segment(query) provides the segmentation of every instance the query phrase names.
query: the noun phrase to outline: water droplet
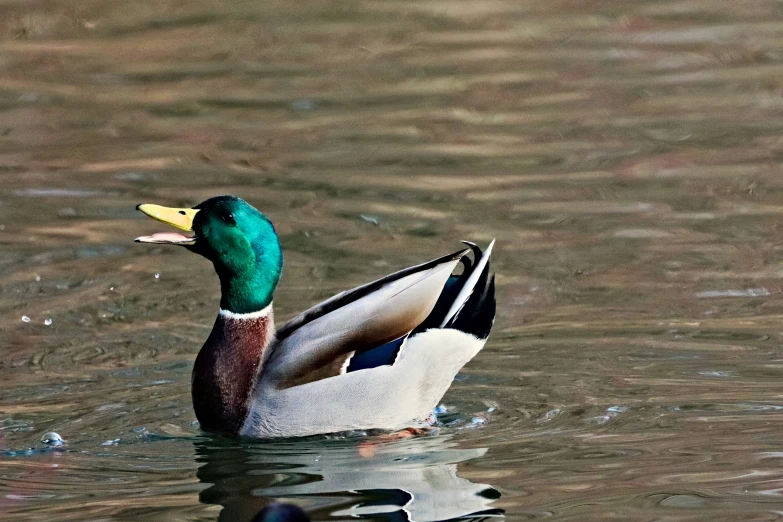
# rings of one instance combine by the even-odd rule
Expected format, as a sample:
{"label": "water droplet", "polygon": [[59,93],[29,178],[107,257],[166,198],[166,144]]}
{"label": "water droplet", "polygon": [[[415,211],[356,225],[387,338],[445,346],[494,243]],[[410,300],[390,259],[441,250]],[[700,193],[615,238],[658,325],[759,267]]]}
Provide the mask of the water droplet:
{"label": "water droplet", "polygon": [[36,274],[35,279],[36,282],[40,282],[41,280],[41,278],[38,274],[37,276]]}
{"label": "water droplet", "polygon": [[112,286],[111,288],[110,286],[110,291],[112,291],[112,293],[115,289],[116,288]]}
{"label": "water droplet", "polygon": [[22,317],[22,321],[26,323],[29,323],[31,320],[29,316],[23,315]]}
{"label": "water droplet", "polygon": [[158,273],[157,272],[154,276],[155,279],[158,280],[160,279],[160,274]]}
{"label": "water droplet", "polygon": [[52,446],[61,446],[65,442],[59,434],[55,432],[49,432],[42,436],[41,441],[44,445],[45,444]]}
{"label": "water droplet", "polygon": [[372,224],[377,226],[380,225],[381,221],[380,217],[372,216],[373,215],[360,214],[359,217],[361,220]]}
{"label": "water droplet", "polygon": [[53,321],[51,318],[47,318],[44,320],[44,324],[47,326],[48,326],[52,325]]}

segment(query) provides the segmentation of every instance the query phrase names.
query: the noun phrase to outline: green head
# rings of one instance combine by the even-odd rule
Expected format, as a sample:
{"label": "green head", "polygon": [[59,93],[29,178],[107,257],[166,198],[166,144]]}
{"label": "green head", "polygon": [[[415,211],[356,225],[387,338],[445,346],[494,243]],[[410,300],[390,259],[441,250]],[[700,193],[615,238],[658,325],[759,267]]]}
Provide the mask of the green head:
{"label": "green head", "polygon": [[219,196],[205,201],[190,209],[175,209],[151,205],[138,205],[138,209],[153,218],[184,230],[192,231],[194,235],[186,236],[175,233],[163,233],[137,238],[137,242],[175,244],[182,245],[212,261],[221,283],[221,309],[236,313],[251,313],[262,309],[271,303],[274,291],[281,275],[283,259],[278,237],[270,220],[264,215],[242,199],[231,196]]}

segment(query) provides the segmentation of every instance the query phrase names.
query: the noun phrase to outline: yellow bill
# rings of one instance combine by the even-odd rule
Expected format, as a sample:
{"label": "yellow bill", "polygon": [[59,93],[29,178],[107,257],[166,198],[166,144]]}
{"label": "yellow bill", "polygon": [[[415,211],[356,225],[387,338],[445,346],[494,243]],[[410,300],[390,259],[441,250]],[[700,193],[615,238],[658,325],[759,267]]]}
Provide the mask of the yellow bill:
{"label": "yellow bill", "polygon": [[[151,204],[142,204],[137,206],[138,210],[154,219],[183,230],[192,232],[193,220],[199,211],[198,209],[184,208],[172,208]],[[191,245],[195,244],[195,237],[191,236],[187,236],[173,232],[164,232],[136,238],[135,242],[162,244]]]}

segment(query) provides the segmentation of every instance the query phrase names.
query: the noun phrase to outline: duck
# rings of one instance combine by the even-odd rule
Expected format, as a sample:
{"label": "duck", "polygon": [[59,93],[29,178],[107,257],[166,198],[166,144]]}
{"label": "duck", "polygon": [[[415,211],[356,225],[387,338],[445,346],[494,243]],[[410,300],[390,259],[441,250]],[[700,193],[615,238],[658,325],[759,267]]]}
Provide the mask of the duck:
{"label": "duck", "polygon": [[232,196],[216,196],[189,208],[171,208],[155,204],[140,204],[136,208],[145,215],[185,232],[162,232],[136,238],[137,243],[178,245],[211,261],[220,283],[220,307],[210,333],[194,361],[191,384],[194,412],[203,431],[260,439],[308,436],[374,430],[393,432],[410,429],[425,429],[431,422],[433,412],[461,369],[483,349],[492,328],[496,313],[494,273],[490,273],[490,261],[494,240],[483,250],[470,241],[459,251],[396,272],[353,289],[346,290],[306,310],[276,328],[273,310],[273,297],[283,270],[283,255],[280,240],[270,219],[243,199]]}

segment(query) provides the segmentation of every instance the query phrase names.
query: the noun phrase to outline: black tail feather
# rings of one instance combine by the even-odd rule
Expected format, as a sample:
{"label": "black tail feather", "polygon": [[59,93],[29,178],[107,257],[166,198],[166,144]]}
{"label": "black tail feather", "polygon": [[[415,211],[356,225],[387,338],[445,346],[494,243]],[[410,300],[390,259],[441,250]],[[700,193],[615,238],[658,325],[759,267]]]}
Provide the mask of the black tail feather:
{"label": "black tail feather", "polygon": [[[489,334],[494,320],[496,308],[494,292],[494,274],[490,274],[490,263],[487,263],[483,270],[476,284],[473,292],[462,308],[446,327],[463,331],[484,340]],[[432,328],[439,328],[454,301],[484,253],[476,244],[465,242],[473,251],[474,259],[472,263],[468,260],[464,263],[464,269],[461,275],[450,277],[432,311],[425,321],[415,329],[413,333],[419,332]]]}
{"label": "black tail feather", "polygon": [[462,309],[457,316],[451,327],[458,330],[471,334],[480,339],[487,339],[493,325],[496,311],[495,290],[495,277],[494,273],[489,276],[488,284],[485,277],[481,278],[485,281],[485,287],[479,295],[478,289]]}

